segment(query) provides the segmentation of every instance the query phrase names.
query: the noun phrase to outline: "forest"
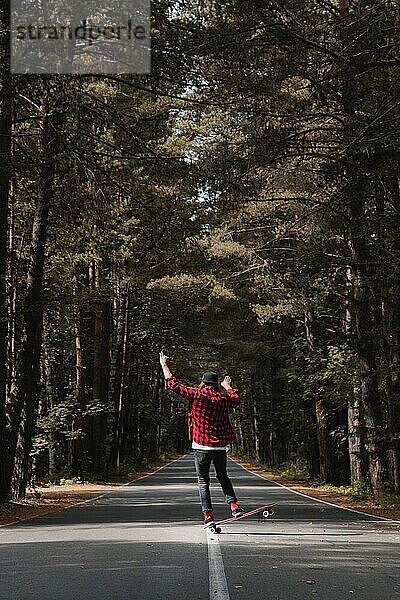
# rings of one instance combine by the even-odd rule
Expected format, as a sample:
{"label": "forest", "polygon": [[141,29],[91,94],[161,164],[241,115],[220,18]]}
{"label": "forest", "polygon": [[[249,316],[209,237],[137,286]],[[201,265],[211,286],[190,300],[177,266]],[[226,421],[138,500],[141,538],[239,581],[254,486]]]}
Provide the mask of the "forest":
{"label": "forest", "polygon": [[196,386],[207,369],[230,375],[243,400],[232,419],[239,438],[235,453],[275,468],[296,464],[317,480],[337,485],[366,486],[375,497],[400,490],[400,6],[392,0],[152,0],[151,74],[113,75],[12,75],[10,65],[10,2],[1,0],[0,177],[0,502],[24,497],[29,484],[69,477],[103,480],[128,463],[139,464],[170,452],[188,452],[185,403],[166,390],[157,354],[164,349],[172,371],[180,380]]}

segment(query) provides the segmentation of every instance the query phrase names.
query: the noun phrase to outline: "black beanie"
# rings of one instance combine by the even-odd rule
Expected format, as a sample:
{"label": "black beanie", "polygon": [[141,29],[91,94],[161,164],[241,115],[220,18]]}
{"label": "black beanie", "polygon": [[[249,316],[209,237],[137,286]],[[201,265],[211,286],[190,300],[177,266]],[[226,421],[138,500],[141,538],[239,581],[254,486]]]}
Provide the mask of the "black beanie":
{"label": "black beanie", "polygon": [[206,384],[217,386],[218,386],[218,377],[217,373],[213,372],[207,372],[203,374],[202,381]]}

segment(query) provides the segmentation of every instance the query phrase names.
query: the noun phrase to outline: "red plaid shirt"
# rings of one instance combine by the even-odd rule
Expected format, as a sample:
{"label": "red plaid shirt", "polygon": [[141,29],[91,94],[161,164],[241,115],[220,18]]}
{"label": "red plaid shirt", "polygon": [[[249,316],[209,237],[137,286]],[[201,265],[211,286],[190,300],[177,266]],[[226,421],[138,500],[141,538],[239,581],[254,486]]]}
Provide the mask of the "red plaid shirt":
{"label": "red plaid shirt", "polygon": [[236,441],[236,437],[230,422],[228,413],[233,411],[233,409],[239,405],[240,399],[237,390],[231,389],[222,394],[214,389],[212,386],[206,386],[202,388],[188,387],[179,382],[174,375],[166,380],[166,384],[171,390],[189,400],[189,410],[188,419],[189,439],[194,441],[200,445],[215,447],[223,446]]}

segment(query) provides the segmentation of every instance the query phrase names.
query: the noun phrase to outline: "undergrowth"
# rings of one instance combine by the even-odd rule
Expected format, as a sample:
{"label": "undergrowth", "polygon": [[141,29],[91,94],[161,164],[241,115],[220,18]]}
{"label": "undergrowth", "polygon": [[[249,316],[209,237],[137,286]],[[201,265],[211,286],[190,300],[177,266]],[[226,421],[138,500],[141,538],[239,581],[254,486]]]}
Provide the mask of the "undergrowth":
{"label": "undergrowth", "polygon": [[358,500],[373,500],[373,496],[369,487],[365,483],[359,482],[355,482],[354,484],[345,486],[336,486],[332,484],[326,483],[320,483],[314,486],[320,489],[347,496],[353,499]]}

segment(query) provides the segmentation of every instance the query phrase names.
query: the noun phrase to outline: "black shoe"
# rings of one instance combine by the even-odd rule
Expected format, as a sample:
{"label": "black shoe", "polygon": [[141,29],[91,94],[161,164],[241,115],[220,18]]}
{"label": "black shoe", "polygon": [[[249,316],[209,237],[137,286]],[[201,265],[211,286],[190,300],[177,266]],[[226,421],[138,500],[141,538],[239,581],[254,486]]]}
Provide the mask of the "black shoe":
{"label": "black shoe", "polygon": [[212,517],[208,517],[208,518],[204,520],[204,526],[205,526],[215,523],[215,520],[213,516]]}
{"label": "black shoe", "polygon": [[237,517],[241,517],[244,513],[244,510],[239,507],[231,511],[232,517],[239,518]]}

